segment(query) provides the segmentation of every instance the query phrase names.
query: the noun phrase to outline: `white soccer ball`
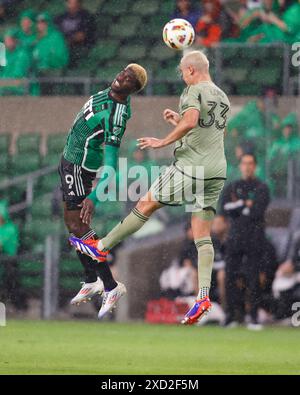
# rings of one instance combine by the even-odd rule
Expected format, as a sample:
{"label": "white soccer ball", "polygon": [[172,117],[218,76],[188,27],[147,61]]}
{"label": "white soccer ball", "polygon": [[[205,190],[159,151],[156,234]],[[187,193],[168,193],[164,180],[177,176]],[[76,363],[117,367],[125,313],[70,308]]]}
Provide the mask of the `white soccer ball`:
{"label": "white soccer ball", "polygon": [[183,19],[177,18],[170,21],[164,26],[163,33],[163,39],[166,45],[173,49],[178,50],[182,50],[192,45],[194,41],[195,35],[194,29],[190,23]]}

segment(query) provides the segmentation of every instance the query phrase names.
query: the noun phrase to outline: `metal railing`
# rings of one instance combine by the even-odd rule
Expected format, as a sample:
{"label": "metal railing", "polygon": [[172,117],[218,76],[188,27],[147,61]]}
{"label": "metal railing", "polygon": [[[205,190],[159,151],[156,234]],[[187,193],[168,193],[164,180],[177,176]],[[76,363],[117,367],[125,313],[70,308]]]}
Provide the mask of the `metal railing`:
{"label": "metal railing", "polygon": [[[261,60],[261,56],[258,50],[269,50],[271,54],[267,61],[274,60],[274,67],[281,63],[281,71],[280,78],[278,82],[278,87],[282,95],[292,95],[296,93],[300,94],[300,67],[295,71],[296,76],[291,74],[292,65],[291,60],[292,54],[290,46],[284,43],[261,44],[243,43],[219,43],[216,47],[204,50],[208,55],[213,71],[215,81],[218,85],[222,86],[225,81],[223,72],[226,68],[227,57],[228,51],[236,50],[240,53],[232,58],[232,64],[238,67],[239,63],[242,59],[249,59],[249,53],[253,51],[252,61],[255,60],[255,54],[257,62]],[[78,76],[54,76],[16,80],[11,80],[13,86],[23,86],[25,94],[29,93],[31,84],[42,84],[58,85],[62,87],[77,86],[78,89],[71,93],[67,91],[67,94],[71,94],[75,95],[82,94],[88,96],[92,93],[93,88],[95,84],[103,85],[111,83],[111,79],[98,77]],[[155,86],[163,84],[178,86],[181,84],[179,76],[177,75],[174,66],[174,74],[167,78],[157,78],[151,69],[152,68],[148,68],[149,78],[149,82],[145,90],[144,94],[148,96],[153,94]],[[272,58],[272,50],[278,50],[282,52],[278,55],[277,52]],[[235,82],[236,77],[234,74],[230,77],[232,82]],[[174,60],[178,58],[178,54],[174,53]],[[5,80],[5,84],[9,84],[9,80]],[[258,66],[255,70],[260,70]],[[3,86],[3,80],[0,85]],[[54,94],[58,94],[54,90]],[[147,59],[144,63],[147,64]]]}
{"label": "metal railing", "polygon": [[12,205],[9,208],[9,214],[13,214],[28,208],[32,206],[34,195],[34,187],[39,178],[51,173],[57,171],[57,166],[48,166],[44,168],[30,173],[29,173],[9,179],[5,180],[0,183],[0,190],[4,190],[9,188],[15,186],[26,183],[25,192],[25,200]]}

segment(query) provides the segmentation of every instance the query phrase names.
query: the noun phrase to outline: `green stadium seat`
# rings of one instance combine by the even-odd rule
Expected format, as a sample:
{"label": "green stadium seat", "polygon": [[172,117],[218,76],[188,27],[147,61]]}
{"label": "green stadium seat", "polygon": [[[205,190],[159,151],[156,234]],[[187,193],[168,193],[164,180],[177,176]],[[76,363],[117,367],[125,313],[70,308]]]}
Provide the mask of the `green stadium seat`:
{"label": "green stadium seat", "polygon": [[273,67],[258,67],[257,69],[253,70],[251,74],[250,75],[250,81],[256,82],[261,84],[262,85],[275,86],[280,79],[281,73],[281,72],[280,68],[276,67],[275,68],[273,64]]}
{"label": "green stadium seat", "polygon": [[82,275],[78,275],[73,275],[68,277],[62,276],[60,276],[59,281],[59,288],[63,290],[74,291],[78,291],[79,286],[82,279]]}
{"label": "green stadium seat", "polygon": [[0,135],[0,154],[7,154],[9,150],[10,138],[10,136],[8,135],[2,134],[4,135]]}
{"label": "green stadium seat", "polygon": [[106,0],[96,0],[98,1],[92,0],[84,0],[84,8],[88,10],[90,13],[95,14],[101,7],[104,2],[106,2]]}
{"label": "green stadium seat", "polygon": [[133,13],[145,16],[148,15],[152,15],[158,12],[159,8],[159,3],[158,1],[150,0],[152,1],[146,0],[135,0],[131,9],[131,13],[132,11]]}
{"label": "green stadium seat", "polygon": [[45,218],[43,217],[50,218],[51,216],[51,212],[52,208],[51,204],[52,194],[46,194],[40,197],[39,197],[33,201],[33,204],[31,208],[31,213],[35,219],[38,218]]}
{"label": "green stadium seat", "polygon": [[122,63],[123,65],[122,67],[111,65],[113,66],[107,67],[102,67],[98,69],[95,75],[95,76],[100,79],[104,81],[112,81],[119,72],[123,69],[124,65],[124,63]]}
{"label": "green stadium seat", "polygon": [[10,170],[10,174],[14,176],[22,175],[28,173],[35,171],[40,169],[41,165],[41,159],[39,155],[34,152],[30,153],[22,154],[15,155],[12,157]]}
{"label": "green stadium seat", "polygon": [[180,82],[181,80],[180,76],[179,76],[174,67],[160,67],[162,68],[158,68],[155,74],[155,78],[164,80],[168,82]]}
{"label": "green stadium seat", "polygon": [[93,48],[90,53],[88,57],[88,62],[86,63],[91,63],[94,67],[99,64],[111,59],[114,58],[118,50],[119,46],[119,42],[116,40],[100,40]]}
{"label": "green stadium seat", "polygon": [[176,52],[172,50],[162,43],[159,43],[151,49],[150,53],[150,57],[153,59],[155,59],[158,61],[165,61],[175,57],[176,56],[177,56]]}
{"label": "green stadium seat", "polygon": [[75,259],[70,258],[68,259],[61,259],[59,263],[59,267],[60,273],[72,273],[77,272],[81,273],[82,271],[82,266],[79,260],[75,258]]}
{"label": "green stadium seat", "polygon": [[40,148],[41,136],[37,134],[26,134],[18,136],[17,143],[17,152],[18,154],[27,153],[38,153],[40,152]]}
{"label": "green stadium seat", "polygon": [[131,16],[126,16],[121,18],[119,22],[112,25],[109,30],[109,33],[111,37],[117,37],[121,39],[128,39],[132,37],[136,34],[138,27],[140,23],[140,18],[136,16],[130,15]]}
{"label": "green stadium seat", "polygon": [[154,84],[153,87],[153,94],[156,95],[165,96],[169,96],[171,93],[171,89],[169,85],[168,84],[164,84],[158,83],[160,84]]}
{"label": "green stadium seat", "polygon": [[9,156],[7,152],[4,152],[0,154],[0,175],[6,176],[8,167],[9,160]]}
{"label": "green stadium seat", "polygon": [[237,85],[236,90],[238,95],[251,96],[259,96],[262,92],[262,85],[248,82],[244,82],[246,83],[241,83]]}
{"label": "green stadium seat", "polygon": [[111,1],[106,1],[100,9],[100,16],[104,14],[105,16],[105,14],[113,16],[119,16],[125,14],[128,9],[128,4],[129,6],[130,1],[126,0],[121,0],[123,1],[117,0],[109,0]]}
{"label": "green stadium seat", "polygon": [[31,250],[33,252],[44,252],[44,246],[45,240],[47,236],[61,231],[61,223],[62,222],[47,218],[33,218],[32,220],[27,222],[24,227],[24,233],[23,240],[24,246],[27,250]]}
{"label": "green stadium seat", "polygon": [[40,190],[41,194],[53,192],[60,184],[60,179],[59,175],[57,171],[54,171],[54,172],[43,177],[42,181],[41,179]]}
{"label": "green stadium seat", "polygon": [[[165,0],[161,2],[160,3],[160,13],[164,13],[169,15],[170,16],[174,11],[176,7],[176,4],[174,0]],[[169,18],[170,20],[170,17]]]}
{"label": "green stadium seat", "polygon": [[236,68],[225,67],[222,71],[222,78],[227,81],[233,81],[237,83],[240,82],[247,80],[249,74],[249,70],[245,69],[246,68],[234,67]]}
{"label": "green stadium seat", "polygon": [[125,60],[128,62],[136,62],[142,59],[146,56],[146,50],[145,46],[141,45],[125,45],[120,48],[119,56],[120,58]]}
{"label": "green stadium seat", "polygon": [[47,139],[47,152],[52,154],[55,153],[62,153],[67,138],[67,134],[63,133],[59,133],[61,134],[57,134],[49,135]]}

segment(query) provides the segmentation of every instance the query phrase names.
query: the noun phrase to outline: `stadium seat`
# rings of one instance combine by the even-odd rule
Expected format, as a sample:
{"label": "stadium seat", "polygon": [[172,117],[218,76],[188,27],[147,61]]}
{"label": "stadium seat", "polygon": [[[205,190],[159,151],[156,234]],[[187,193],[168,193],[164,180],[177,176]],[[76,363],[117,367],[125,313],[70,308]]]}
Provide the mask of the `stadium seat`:
{"label": "stadium seat", "polygon": [[177,54],[165,45],[163,43],[159,43],[151,49],[150,53],[150,57],[153,59],[155,59],[158,61],[163,61],[168,60],[177,56]]}
{"label": "stadium seat", "polygon": [[[44,176],[39,184],[39,190],[40,194],[51,193],[60,185],[60,178],[57,170],[54,171],[54,172]],[[55,160],[57,161],[50,164],[53,165],[55,164],[58,165],[58,160]]]}
{"label": "stadium seat", "polygon": [[61,259],[59,264],[59,268],[61,274],[66,273],[82,272],[82,266],[79,260],[78,260],[76,256],[75,258]]}
{"label": "stadium seat", "polygon": [[18,154],[27,153],[38,153],[40,152],[40,148],[41,136],[38,134],[26,134],[18,136],[17,143],[17,152]]}
{"label": "stadium seat", "polygon": [[92,64],[92,67],[95,69],[97,65],[105,62],[106,61],[114,58],[116,54],[119,47],[119,43],[118,40],[100,40],[93,48],[90,53],[88,57],[88,63]]}
{"label": "stadium seat", "polygon": [[121,0],[123,1],[117,0],[112,0],[104,2],[104,3],[100,9],[99,15],[104,15],[118,16],[126,13],[126,12],[128,8],[129,1],[127,0]]}
{"label": "stadium seat", "polygon": [[[170,16],[174,11],[176,7],[175,1],[173,0],[165,0],[161,2],[160,3],[160,13],[168,14]],[[170,20],[170,17],[169,18]]]}
{"label": "stadium seat", "polygon": [[233,81],[236,83],[245,81],[249,73],[249,72],[247,69],[239,67],[232,68],[228,67],[225,67],[222,71],[222,76],[223,80],[229,81]]}
{"label": "stadium seat", "polygon": [[142,16],[151,15],[156,14],[159,9],[159,4],[157,1],[151,0],[152,1],[146,0],[136,0],[133,4],[131,11],[132,12],[135,14],[144,15]]}
{"label": "stadium seat", "polygon": [[43,217],[50,218],[51,216],[51,208],[52,210],[51,204],[52,194],[43,194],[45,195],[39,197],[33,201],[33,204],[31,208],[31,213],[33,216],[33,218],[45,218]]}
{"label": "stadium seat", "polygon": [[252,71],[250,75],[250,81],[256,82],[262,86],[267,86],[265,85],[271,86],[275,86],[280,79],[281,72],[280,68],[273,65],[273,67],[260,67],[257,69]]}
{"label": "stadium seat", "polygon": [[58,154],[62,153],[67,138],[67,134],[63,133],[59,133],[61,134],[57,134],[49,135],[47,139],[47,153],[50,154]]}
{"label": "stadium seat", "polygon": [[2,134],[4,135],[0,135],[0,154],[7,154],[9,151],[10,136],[8,135]]}
{"label": "stadium seat", "polygon": [[179,74],[177,73],[175,68],[171,66],[172,67],[166,67],[158,68],[155,74],[154,75],[156,79],[159,79],[164,80],[168,82],[180,82],[181,80]]}
{"label": "stadium seat", "polygon": [[34,152],[30,153],[27,153],[19,154],[12,156],[10,170],[10,174],[14,176],[23,175],[23,174],[32,172],[40,169],[41,165],[41,159],[40,155]]}
{"label": "stadium seat", "polygon": [[109,33],[111,37],[123,39],[128,39],[132,37],[136,34],[138,26],[140,23],[140,18],[137,16],[129,15],[131,16],[126,16],[122,18],[121,18],[119,22],[112,25],[109,30]]}
{"label": "stadium seat", "polygon": [[113,65],[109,67],[102,67],[97,70],[95,76],[103,81],[107,81],[111,82],[115,77],[122,69],[124,67],[124,63],[122,61],[122,67],[117,65]]}
{"label": "stadium seat", "polygon": [[128,62],[134,62],[138,61],[146,56],[146,50],[145,46],[141,45],[123,45],[120,50],[119,55],[120,58],[125,60]]}

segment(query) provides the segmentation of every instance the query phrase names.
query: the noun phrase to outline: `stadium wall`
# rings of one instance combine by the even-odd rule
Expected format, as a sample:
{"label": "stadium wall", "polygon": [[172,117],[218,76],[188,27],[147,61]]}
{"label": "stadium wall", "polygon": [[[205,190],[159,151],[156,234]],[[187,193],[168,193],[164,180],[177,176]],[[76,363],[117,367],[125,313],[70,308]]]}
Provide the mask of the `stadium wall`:
{"label": "stadium wall", "polygon": [[[75,116],[88,97],[60,96],[58,97],[6,97],[0,98],[1,117],[0,122],[0,133],[11,133],[15,134],[30,133],[52,134],[57,133],[66,133],[70,127],[73,121]],[[178,97],[147,97],[137,96],[132,99],[133,118],[128,122],[128,131],[132,133],[132,137],[137,137],[146,133],[151,133],[155,132],[158,135],[163,134],[170,129],[162,120],[162,111],[166,108],[171,108],[176,109],[178,106]],[[282,117],[292,110],[297,112],[300,107],[300,98],[292,97],[281,97],[278,102],[278,112]],[[248,101],[256,98],[252,97],[231,97],[232,107],[232,115],[239,111],[242,106]]]}

